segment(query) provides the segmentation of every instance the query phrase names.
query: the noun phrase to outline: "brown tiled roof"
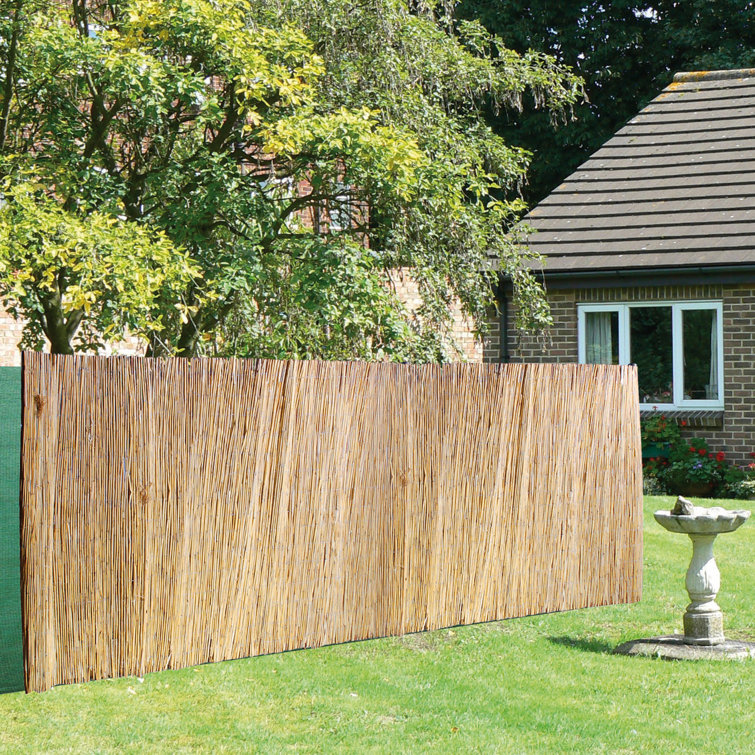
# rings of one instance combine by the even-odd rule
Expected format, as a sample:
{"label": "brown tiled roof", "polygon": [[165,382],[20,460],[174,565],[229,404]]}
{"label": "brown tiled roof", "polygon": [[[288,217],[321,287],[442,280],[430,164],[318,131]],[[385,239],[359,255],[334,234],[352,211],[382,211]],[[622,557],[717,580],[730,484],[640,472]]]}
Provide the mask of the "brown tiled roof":
{"label": "brown tiled roof", "polygon": [[537,231],[528,237],[531,248],[547,256],[546,271],[556,272],[753,265],[755,261],[755,69],[749,70],[679,73],[665,90],[596,152],[530,213],[525,221]]}

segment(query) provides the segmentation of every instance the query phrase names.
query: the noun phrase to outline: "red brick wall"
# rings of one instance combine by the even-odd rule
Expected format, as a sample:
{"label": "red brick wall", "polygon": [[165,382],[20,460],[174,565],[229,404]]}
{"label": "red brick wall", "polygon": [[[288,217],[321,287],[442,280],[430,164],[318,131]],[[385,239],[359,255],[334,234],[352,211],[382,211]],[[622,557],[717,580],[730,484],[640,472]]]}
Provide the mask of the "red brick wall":
{"label": "red brick wall", "polygon": [[[685,428],[682,433],[687,437],[704,437],[715,450],[724,450],[734,463],[743,464],[751,462],[750,452],[755,451],[755,284],[738,285],[668,286],[552,291],[548,296],[554,321],[553,327],[543,336],[519,334],[509,327],[508,342],[510,360],[516,362],[575,362],[578,358],[577,325],[577,304],[607,302],[649,301],[721,300],[723,305],[724,361],[724,415],[722,427],[705,427]],[[509,322],[513,322],[514,312],[510,309],[508,315]]]}

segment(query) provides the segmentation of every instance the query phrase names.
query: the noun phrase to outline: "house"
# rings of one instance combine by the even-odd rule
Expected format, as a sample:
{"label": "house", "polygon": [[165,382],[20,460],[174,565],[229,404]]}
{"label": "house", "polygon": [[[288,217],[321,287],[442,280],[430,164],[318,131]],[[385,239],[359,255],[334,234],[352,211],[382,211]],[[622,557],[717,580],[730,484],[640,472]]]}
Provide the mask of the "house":
{"label": "house", "polygon": [[660,411],[683,426],[683,437],[703,437],[739,464],[753,461],[749,454],[755,450],[755,70],[678,73],[673,82],[527,215],[529,247],[545,256],[542,274],[555,323],[545,341],[515,333],[505,285],[501,287],[497,348],[500,361],[530,361],[638,364],[641,413]]}

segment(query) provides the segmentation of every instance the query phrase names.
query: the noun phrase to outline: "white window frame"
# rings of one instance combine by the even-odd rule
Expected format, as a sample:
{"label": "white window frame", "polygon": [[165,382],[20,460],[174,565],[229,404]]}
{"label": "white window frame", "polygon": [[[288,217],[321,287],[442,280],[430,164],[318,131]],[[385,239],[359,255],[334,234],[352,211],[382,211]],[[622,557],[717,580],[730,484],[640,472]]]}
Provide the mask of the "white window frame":
{"label": "white window frame", "polygon": [[[630,309],[638,307],[670,307],[672,312],[672,351],[673,403],[640,404],[640,409],[647,410],[656,408],[660,410],[689,409],[724,409],[723,307],[721,301],[700,300],[687,300],[685,301],[670,301],[591,304],[578,304],[578,358],[580,363],[586,363],[585,315],[589,312],[617,312],[619,319],[619,341],[618,356],[620,364],[630,364]],[[715,311],[718,334],[717,343],[717,361],[719,381],[718,400],[683,399],[683,342],[682,313],[686,310],[699,310],[708,309]]]}
{"label": "white window frame", "polygon": [[329,232],[339,232],[348,230],[353,227],[352,214],[353,207],[351,193],[352,185],[337,181],[336,186],[335,204],[328,206]]}

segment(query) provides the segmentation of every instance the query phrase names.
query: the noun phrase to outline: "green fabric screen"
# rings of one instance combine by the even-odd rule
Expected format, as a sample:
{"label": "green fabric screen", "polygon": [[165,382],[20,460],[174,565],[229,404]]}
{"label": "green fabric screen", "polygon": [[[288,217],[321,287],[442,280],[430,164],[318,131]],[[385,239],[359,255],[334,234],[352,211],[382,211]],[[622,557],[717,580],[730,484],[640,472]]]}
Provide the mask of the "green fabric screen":
{"label": "green fabric screen", "polygon": [[22,381],[22,369],[18,367],[0,367],[0,693],[24,690],[20,578],[20,517],[19,500],[21,444]]}

